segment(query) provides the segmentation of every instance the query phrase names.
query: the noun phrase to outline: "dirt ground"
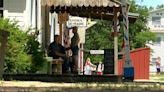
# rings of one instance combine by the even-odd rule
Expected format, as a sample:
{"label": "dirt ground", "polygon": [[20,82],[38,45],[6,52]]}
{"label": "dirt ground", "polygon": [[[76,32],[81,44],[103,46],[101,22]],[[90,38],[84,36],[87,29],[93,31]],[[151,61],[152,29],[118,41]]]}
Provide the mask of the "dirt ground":
{"label": "dirt ground", "polygon": [[164,86],[163,84],[155,83],[151,84],[137,83],[100,83],[102,84],[98,83],[51,83],[47,82],[29,81],[0,81],[0,92],[23,92],[21,91],[26,92],[164,92]]}

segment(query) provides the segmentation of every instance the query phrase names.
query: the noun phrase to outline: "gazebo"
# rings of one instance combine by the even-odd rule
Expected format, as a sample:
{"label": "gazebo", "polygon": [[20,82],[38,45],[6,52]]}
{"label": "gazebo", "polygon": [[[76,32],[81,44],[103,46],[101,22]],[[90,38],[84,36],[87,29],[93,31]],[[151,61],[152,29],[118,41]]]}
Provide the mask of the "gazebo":
{"label": "gazebo", "polygon": [[[117,42],[118,44],[117,29],[117,20],[123,20],[124,26],[124,31],[125,39],[124,37],[125,43],[125,57],[126,55],[125,67],[128,67],[124,69],[124,76],[127,75],[127,77],[132,77],[134,76],[134,72],[133,65],[132,65],[129,53],[130,52],[129,47],[128,28],[128,24],[129,22],[133,23],[136,19],[138,16],[133,14],[128,13],[129,8],[129,4],[125,2],[127,1],[126,0],[122,0],[122,2],[119,1],[121,0],[42,0],[42,7],[44,7],[46,13],[45,13],[45,20],[46,20],[44,24],[45,28],[46,31],[48,26],[48,15],[46,15],[46,14],[51,13],[55,12],[58,13],[58,19],[60,31],[60,39],[61,43],[63,39],[62,37],[62,33],[63,29],[62,28],[62,24],[66,22],[68,19],[68,15],[91,18],[97,19],[110,20],[114,20],[114,65],[115,69],[114,70],[114,74],[117,75],[118,73],[118,47]],[[49,33],[44,32],[47,34]]]}

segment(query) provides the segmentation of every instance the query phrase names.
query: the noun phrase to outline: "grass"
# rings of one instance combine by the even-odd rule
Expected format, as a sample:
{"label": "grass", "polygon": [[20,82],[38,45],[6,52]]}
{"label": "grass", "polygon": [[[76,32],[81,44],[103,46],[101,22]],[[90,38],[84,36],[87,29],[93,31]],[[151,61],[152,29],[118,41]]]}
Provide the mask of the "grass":
{"label": "grass", "polygon": [[[3,92],[7,92],[11,91],[18,92],[22,91],[25,92],[160,92],[164,91],[164,85],[158,84],[153,84],[135,83],[136,82],[132,83],[133,82],[129,83],[110,83],[54,83],[40,82],[36,82],[18,81],[2,81],[0,85],[0,91],[3,90]],[[9,89],[4,89],[8,87],[13,87]],[[16,86],[17,85],[19,86]]]}
{"label": "grass", "polygon": [[160,78],[160,80],[164,81],[164,73],[161,73]]}
{"label": "grass", "polygon": [[163,72],[159,75],[161,76],[157,76],[155,73],[151,74],[150,75],[150,80],[153,80],[164,81],[164,72]]}

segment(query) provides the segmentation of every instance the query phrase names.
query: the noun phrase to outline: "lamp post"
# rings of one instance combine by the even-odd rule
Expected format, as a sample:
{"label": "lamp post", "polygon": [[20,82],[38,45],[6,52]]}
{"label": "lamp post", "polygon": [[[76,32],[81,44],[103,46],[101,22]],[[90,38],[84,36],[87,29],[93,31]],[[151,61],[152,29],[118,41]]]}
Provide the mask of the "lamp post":
{"label": "lamp post", "polygon": [[125,56],[124,71],[124,78],[127,79],[134,79],[134,67],[131,60],[130,56],[130,52],[129,39],[129,32],[128,34],[129,28],[128,13],[128,5],[127,0],[121,0],[122,6],[123,21],[124,33],[124,39],[125,45],[124,50],[125,48],[124,52],[125,50]]}

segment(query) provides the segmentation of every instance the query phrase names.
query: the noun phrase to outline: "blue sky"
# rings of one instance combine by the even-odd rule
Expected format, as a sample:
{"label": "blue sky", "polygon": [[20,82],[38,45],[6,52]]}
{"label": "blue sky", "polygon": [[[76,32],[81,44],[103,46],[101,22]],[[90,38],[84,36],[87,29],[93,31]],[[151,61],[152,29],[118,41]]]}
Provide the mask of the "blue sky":
{"label": "blue sky", "polygon": [[148,7],[152,6],[155,7],[158,5],[164,4],[164,0],[136,0],[136,3],[140,5],[146,5]]}

